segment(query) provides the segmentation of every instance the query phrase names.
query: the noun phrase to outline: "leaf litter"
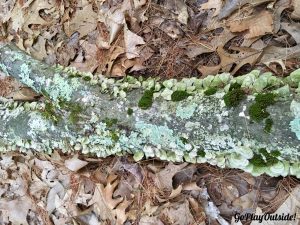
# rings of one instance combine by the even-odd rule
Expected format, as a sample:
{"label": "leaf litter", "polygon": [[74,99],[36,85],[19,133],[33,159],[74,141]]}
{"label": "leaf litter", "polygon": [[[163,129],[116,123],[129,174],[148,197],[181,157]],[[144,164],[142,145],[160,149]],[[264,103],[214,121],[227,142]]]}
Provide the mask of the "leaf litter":
{"label": "leaf litter", "polygon": [[[146,161],[136,163],[131,157],[111,157],[104,159],[91,159],[82,155],[67,156],[58,152],[48,155],[30,152],[24,153],[11,152],[2,154],[0,158],[0,171],[1,177],[0,184],[0,224],[92,224],[180,224],[230,224],[236,213],[280,213],[285,212],[298,213],[299,207],[299,181],[292,177],[280,178],[273,178],[266,176],[254,177],[247,173],[232,169],[222,169],[206,164],[176,164],[159,161],[150,163]],[[163,177],[168,178],[162,183]]]}
{"label": "leaf litter", "polygon": [[[39,1],[35,0],[25,1],[8,0],[1,3],[0,18],[1,25],[0,40],[15,42],[19,47],[38,59],[50,64],[60,64],[66,66],[73,66],[82,71],[96,73],[101,73],[107,76],[122,77],[128,74],[134,75],[157,76],[161,78],[195,76],[203,77],[220,72],[230,72],[237,75],[242,74],[258,66],[267,71],[271,71],[281,76],[287,74],[298,66],[292,61],[299,57],[299,36],[297,31],[299,27],[300,9],[299,0],[256,0],[252,1],[238,0],[220,0],[188,1],[178,0],[153,1],[149,0],[137,1],[122,0],[117,2],[101,0],[65,1]],[[271,52],[275,57],[269,58]]]}

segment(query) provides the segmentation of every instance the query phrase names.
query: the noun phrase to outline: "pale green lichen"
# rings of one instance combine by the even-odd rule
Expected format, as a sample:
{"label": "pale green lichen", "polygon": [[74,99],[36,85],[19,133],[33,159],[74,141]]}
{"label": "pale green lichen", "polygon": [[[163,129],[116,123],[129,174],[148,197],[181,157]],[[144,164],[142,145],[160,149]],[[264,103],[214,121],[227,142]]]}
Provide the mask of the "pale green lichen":
{"label": "pale green lichen", "polygon": [[8,77],[9,74],[7,68],[4,64],[0,63],[0,70],[5,74],[3,75],[7,75]]}
{"label": "pale green lichen", "polygon": [[34,85],[34,79],[33,81],[30,77],[31,72],[32,72],[28,65],[26,64],[22,64],[20,67],[20,75],[19,75],[22,82],[28,86],[36,90],[36,87]]}
{"label": "pale green lichen", "polygon": [[299,141],[300,139],[300,117],[298,118],[293,119],[290,123],[290,127],[292,131],[293,132],[294,132],[298,139]]}
{"label": "pale green lichen", "polygon": [[176,109],[176,116],[181,118],[182,119],[188,119],[192,117],[197,107],[197,104],[193,103],[189,104],[185,106],[181,104],[178,105]]}
{"label": "pale green lichen", "polygon": [[28,126],[32,129],[27,132],[32,135],[37,135],[35,134],[41,132],[45,132],[49,129],[50,125],[49,120],[46,119],[42,117],[42,115],[36,112],[32,112],[31,114],[30,112],[30,118],[28,122]]}
{"label": "pale green lichen", "polygon": [[56,73],[53,78],[53,79],[49,80],[51,79],[46,80],[47,85],[46,83],[45,90],[46,92],[53,101],[57,102],[61,99],[68,101],[70,101],[74,92],[81,85],[78,79],[76,78],[69,79],[63,78],[60,74]]}
{"label": "pale green lichen", "polygon": [[295,118],[289,123],[291,131],[295,133],[295,134],[299,141],[300,139],[300,103],[294,100],[291,103],[290,107],[291,111],[293,114]]}

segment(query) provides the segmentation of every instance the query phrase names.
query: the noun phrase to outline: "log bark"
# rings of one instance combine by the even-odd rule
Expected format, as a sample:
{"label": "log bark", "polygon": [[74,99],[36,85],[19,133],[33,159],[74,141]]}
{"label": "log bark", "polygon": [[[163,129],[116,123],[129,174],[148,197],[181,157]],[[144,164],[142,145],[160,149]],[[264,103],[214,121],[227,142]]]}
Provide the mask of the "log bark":
{"label": "log bark", "polygon": [[[235,107],[226,107],[223,98],[227,86],[238,80],[230,76],[216,94],[207,97],[203,92],[209,88],[202,80],[192,78],[181,81],[159,82],[155,80],[140,80],[129,77],[122,80],[117,80],[106,78],[100,75],[96,76],[60,67],[52,67],[34,59],[11,44],[1,44],[0,49],[0,70],[5,73],[17,79],[37,92],[44,95],[46,101],[28,103],[16,102],[2,98],[0,108],[0,145],[3,151],[18,149],[24,151],[31,149],[50,152],[54,149],[60,149],[66,152],[77,150],[85,154],[94,154],[101,158],[109,155],[130,153],[134,155],[137,160],[143,157],[154,157],[174,161],[207,162],[223,167],[227,166],[242,169],[256,175],[266,172],[274,176],[291,174],[299,176],[300,140],[300,127],[299,123],[300,102],[294,92],[277,100],[273,105],[266,107],[273,124],[270,133],[264,131],[264,122],[254,122],[249,119],[249,107],[255,103],[253,95],[249,95]],[[154,93],[154,100],[150,108],[143,109],[138,106],[139,101],[144,96],[146,88]],[[177,90],[188,93],[189,97],[181,101],[171,101],[169,96]],[[275,163],[268,164],[269,156],[261,152],[264,148],[270,155],[274,152],[281,152],[269,160],[276,158]],[[252,160],[259,155],[266,164],[260,167]],[[282,86],[285,81],[280,81]],[[287,87],[292,90],[291,86]]]}

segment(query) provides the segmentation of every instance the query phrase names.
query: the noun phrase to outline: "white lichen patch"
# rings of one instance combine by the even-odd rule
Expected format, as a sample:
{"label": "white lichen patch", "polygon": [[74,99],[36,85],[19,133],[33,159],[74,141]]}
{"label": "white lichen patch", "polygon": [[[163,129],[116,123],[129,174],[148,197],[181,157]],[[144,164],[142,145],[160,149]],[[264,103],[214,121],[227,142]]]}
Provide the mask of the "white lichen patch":
{"label": "white lichen patch", "polygon": [[36,87],[34,85],[34,79],[33,81],[30,77],[30,75],[32,71],[28,65],[24,63],[20,66],[20,72],[19,76],[22,82],[23,83],[32,88],[36,90]]}
{"label": "white lichen patch", "polygon": [[176,112],[176,116],[181,118],[182,119],[188,119],[192,117],[197,107],[197,104],[196,103],[192,103],[185,106],[183,106],[180,102],[179,105],[177,107]]}
{"label": "white lichen patch", "polygon": [[47,85],[45,86],[45,90],[52,100],[56,102],[60,100],[63,100],[70,101],[74,91],[81,85],[78,79],[77,78],[67,79],[61,76],[60,74],[56,73],[52,79],[48,78],[47,82],[46,80]]}
{"label": "white lichen patch", "polygon": [[295,133],[295,134],[299,141],[300,139],[300,103],[294,100],[291,103],[290,107],[291,111],[293,114],[295,118],[290,122],[290,127],[291,131]]}
{"label": "white lichen patch", "polygon": [[39,135],[39,133],[44,132],[45,132],[50,128],[50,124],[49,120],[45,119],[40,113],[36,112],[32,112],[28,115],[30,116],[28,121],[28,125],[30,129],[31,130],[28,130],[27,134],[33,137],[35,137]]}

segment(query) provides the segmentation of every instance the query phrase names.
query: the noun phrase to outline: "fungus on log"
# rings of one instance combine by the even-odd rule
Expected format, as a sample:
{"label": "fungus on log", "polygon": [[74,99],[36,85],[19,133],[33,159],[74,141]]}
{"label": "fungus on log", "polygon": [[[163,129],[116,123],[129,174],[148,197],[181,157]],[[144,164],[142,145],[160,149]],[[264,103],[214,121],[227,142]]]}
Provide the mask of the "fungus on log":
{"label": "fungus on log", "polygon": [[163,160],[197,162],[206,162],[223,167],[239,168],[255,175],[266,173],[272,176],[292,174],[300,177],[299,161],[300,157],[300,70],[296,70],[286,78],[280,78],[268,73],[252,72],[243,76],[233,77],[227,73],[207,77],[203,79],[189,78],[178,81],[174,79],[162,81],[155,79],[136,78],[128,76],[120,80],[79,72],[72,68],[55,67],[47,65],[34,59],[11,44],[1,44],[0,49],[0,71],[13,77],[44,96],[44,100],[36,102],[16,102],[1,97],[0,106],[0,151],[32,149],[38,151],[51,152],[54,148],[65,152],[80,151],[85,154],[93,154],[99,157],[105,157],[111,155],[133,154],[136,161],[145,157],[157,157]]}

